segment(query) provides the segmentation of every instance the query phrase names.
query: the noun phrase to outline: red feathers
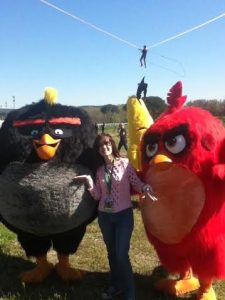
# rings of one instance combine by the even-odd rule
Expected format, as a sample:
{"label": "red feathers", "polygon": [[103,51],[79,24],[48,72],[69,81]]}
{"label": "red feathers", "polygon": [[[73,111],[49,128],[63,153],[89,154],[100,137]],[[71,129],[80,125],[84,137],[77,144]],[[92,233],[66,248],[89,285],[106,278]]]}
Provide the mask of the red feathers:
{"label": "red feathers", "polygon": [[[225,148],[225,128],[221,121],[203,109],[192,106],[183,107],[187,96],[182,96],[182,82],[177,82],[169,91],[167,96],[168,108],[166,112],[160,115],[145,133],[141,141],[141,145],[143,178],[150,184],[158,197],[158,202],[153,204],[147,200],[142,207],[142,216],[149,239],[153,244],[163,264],[172,272],[185,272],[189,266],[199,278],[225,278]],[[180,228],[185,228],[190,220],[191,225],[181,239],[175,243],[170,242]],[[204,200],[204,204],[196,214],[193,209]],[[170,239],[169,242],[165,242],[163,235]],[[181,220],[179,226],[173,222]],[[193,186],[188,185],[193,181]],[[161,161],[162,157],[167,158]]]}
{"label": "red feathers", "polygon": [[180,81],[178,81],[169,91],[167,95],[167,102],[170,106],[170,108],[174,110],[175,109],[179,109],[183,105],[186,100],[187,97],[186,96],[182,96],[182,82]]}

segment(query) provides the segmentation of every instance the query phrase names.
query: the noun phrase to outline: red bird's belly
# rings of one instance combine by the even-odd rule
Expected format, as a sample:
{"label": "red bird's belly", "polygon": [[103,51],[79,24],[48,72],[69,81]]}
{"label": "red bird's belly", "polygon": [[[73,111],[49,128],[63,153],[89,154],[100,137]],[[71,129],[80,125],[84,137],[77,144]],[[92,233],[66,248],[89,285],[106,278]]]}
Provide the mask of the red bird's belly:
{"label": "red bird's belly", "polygon": [[163,243],[170,244],[175,244],[180,242],[192,229],[196,223],[204,205],[205,199],[205,192],[203,184],[199,177],[190,171],[179,166],[169,163],[152,165],[145,175],[145,182],[149,183],[152,187],[157,196],[158,200],[153,202],[149,199],[144,199],[142,207],[142,214],[143,220],[146,230]]}

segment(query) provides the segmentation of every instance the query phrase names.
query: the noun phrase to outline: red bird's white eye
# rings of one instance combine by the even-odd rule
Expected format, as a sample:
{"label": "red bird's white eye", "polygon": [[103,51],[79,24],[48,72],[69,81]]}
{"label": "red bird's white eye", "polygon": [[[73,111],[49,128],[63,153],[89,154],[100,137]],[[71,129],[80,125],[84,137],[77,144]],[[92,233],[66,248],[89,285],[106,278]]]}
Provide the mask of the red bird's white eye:
{"label": "red bird's white eye", "polygon": [[170,152],[174,154],[177,154],[182,152],[185,148],[187,144],[185,137],[181,134],[176,136],[175,136],[169,139],[165,142],[165,148]]}
{"label": "red bird's white eye", "polygon": [[156,143],[152,144],[150,144],[146,145],[146,150],[145,148],[146,155],[149,159],[150,158],[154,156],[157,152],[158,148],[158,144]]}

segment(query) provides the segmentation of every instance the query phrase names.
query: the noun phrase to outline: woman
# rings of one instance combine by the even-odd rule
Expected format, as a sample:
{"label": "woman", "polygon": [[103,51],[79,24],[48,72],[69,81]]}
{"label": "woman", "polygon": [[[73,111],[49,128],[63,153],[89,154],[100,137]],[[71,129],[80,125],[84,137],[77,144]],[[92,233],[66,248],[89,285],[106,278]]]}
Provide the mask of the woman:
{"label": "woman", "polygon": [[[97,137],[94,145],[94,149],[96,154],[96,161],[98,165],[96,176],[95,184],[90,176],[78,176],[74,178],[77,180],[85,180],[89,191],[95,200],[99,200],[99,204],[98,208],[99,212],[98,218],[99,224],[107,250],[111,274],[110,286],[102,295],[102,299],[111,299],[115,296],[123,292],[124,296],[126,300],[135,300],[134,282],[132,269],[129,257],[129,253],[130,241],[133,229],[133,215],[131,198],[130,193],[130,186],[139,193],[143,192],[148,193],[152,192],[150,186],[143,183],[138,177],[135,171],[129,162],[127,158],[120,157],[119,152],[113,139],[109,134],[103,133]],[[154,196],[150,193],[150,197],[154,200]]]}

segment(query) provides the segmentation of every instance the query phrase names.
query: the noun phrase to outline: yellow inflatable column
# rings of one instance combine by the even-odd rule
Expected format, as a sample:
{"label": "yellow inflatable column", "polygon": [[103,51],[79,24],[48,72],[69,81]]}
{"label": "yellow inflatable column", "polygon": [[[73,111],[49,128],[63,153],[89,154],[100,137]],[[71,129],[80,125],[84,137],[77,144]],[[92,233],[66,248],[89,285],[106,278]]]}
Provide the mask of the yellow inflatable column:
{"label": "yellow inflatable column", "polygon": [[143,100],[142,99],[138,100],[135,96],[132,96],[128,98],[127,103],[127,108],[128,130],[128,139],[129,143],[128,150],[128,157],[133,166],[137,171],[141,171],[141,164],[140,166],[141,158],[141,154],[139,149],[140,147],[140,143],[143,135],[148,128],[153,124],[153,120]]}

